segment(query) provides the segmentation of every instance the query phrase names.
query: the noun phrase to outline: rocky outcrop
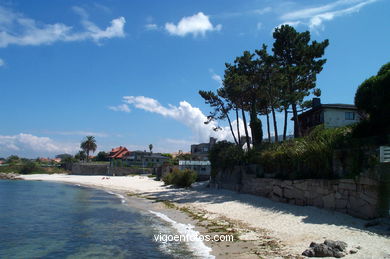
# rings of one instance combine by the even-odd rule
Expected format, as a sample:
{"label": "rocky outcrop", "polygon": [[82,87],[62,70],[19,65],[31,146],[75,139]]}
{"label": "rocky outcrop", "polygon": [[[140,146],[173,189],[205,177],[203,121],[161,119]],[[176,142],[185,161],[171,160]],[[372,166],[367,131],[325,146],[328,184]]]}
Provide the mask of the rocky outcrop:
{"label": "rocky outcrop", "polygon": [[22,179],[18,174],[10,173],[0,173],[0,180],[22,180]]}
{"label": "rocky outcrop", "polygon": [[347,243],[341,241],[325,240],[324,243],[320,243],[320,244],[313,242],[310,244],[310,248],[306,250],[301,254],[308,257],[332,257],[339,258],[344,257],[347,253],[348,255],[347,248]]}

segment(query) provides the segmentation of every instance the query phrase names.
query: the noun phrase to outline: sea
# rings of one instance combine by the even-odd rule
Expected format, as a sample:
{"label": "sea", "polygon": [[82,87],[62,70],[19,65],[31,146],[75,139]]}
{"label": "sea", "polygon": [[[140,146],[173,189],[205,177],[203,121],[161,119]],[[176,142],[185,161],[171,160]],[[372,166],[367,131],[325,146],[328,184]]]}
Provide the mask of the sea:
{"label": "sea", "polygon": [[42,181],[13,181],[1,180],[0,185],[0,258],[214,258],[210,253],[211,249],[206,246],[201,241],[189,243],[181,242],[160,242],[155,240],[155,235],[162,234],[186,234],[196,235],[197,233],[192,226],[176,222],[161,212],[141,210],[126,204],[126,199],[119,194],[111,192],[74,185]]}

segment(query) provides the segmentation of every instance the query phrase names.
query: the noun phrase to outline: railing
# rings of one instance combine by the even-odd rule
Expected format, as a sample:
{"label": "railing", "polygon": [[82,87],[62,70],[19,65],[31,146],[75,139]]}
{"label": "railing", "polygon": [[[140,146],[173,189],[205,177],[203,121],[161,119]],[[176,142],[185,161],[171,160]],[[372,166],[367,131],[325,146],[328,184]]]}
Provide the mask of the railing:
{"label": "railing", "polygon": [[380,162],[383,163],[390,163],[390,146],[380,146]]}

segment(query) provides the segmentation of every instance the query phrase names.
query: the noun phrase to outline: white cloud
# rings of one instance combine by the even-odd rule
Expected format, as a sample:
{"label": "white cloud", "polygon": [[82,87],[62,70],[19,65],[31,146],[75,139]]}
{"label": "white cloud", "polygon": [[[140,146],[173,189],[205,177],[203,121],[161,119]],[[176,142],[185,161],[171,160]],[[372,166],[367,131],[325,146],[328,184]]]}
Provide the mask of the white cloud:
{"label": "white cloud", "polygon": [[151,24],[146,24],[145,26],[146,30],[153,31],[154,30],[158,30],[158,25],[153,23],[149,23]]}
{"label": "white cloud", "polygon": [[103,39],[108,39],[116,37],[124,37],[125,35],[124,31],[125,19],[123,16],[112,20],[110,25],[104,29],[101,29],[88,19],[88,15],[85,10],[79,7],[75,7],[72,9],[81,16],[81,23],[83,27],[84,31],[74,31],[73,27],[62,23],[46,24],[36,21],[21,14],[0,6],[0,47],[6,47],[9,45],[19,45],[23,46],[28,45],[33,45],[33,46],[49,44],[60,41],[66,42],[73,41],[92,40],[98,43]]}
{"label": "white cloud", "polygon": [[[169,105],[167,107],[162,105],[156,100],[152,98],[141,96],[126,96],[122,99],[129,104],[133,104],[136,108],[161,115],[168,118],[171,118],[185,125],[192,130],[193,134],[192,138],[198,142],[208,141],[211,136],[221,140],[227,139],[231,141],[232,139],[231,133],[229,127],[221,127],[221,130],[216,131],[212,130],[218,126],[217,122],[213,121],[208,124],[203,123],[207,120],[207,116],[198,108],[185,101],[180,101],[179,106]],[[240,119],[240,134],[244,134],[243,122]],[[236,131],[237,121],[233,121],[233,127]]]}
{"label": "white cloud", "polygon": [[14,154],[26,156],[31,157],[53,155],[61,153],[75,153],[79,148],[79,144],[75,143],[60,143],[55,141],[50,138],[46,137],[40,137],[29,134],[21,133],[20,134],[7,136],[8,135],[0,135],[0,154],[5,155],[9,155]]}
{"label": "white cloud", "polygon": [[0,67],[5,66],[5,61],[4,60],[0,58]]}
{"label": "white cloud", "polygon": [[334,2],[320,6],[310,8],[306,8],[286,13],[279,17],[281,18],[279,19],[290,22],[283,22],[283,24],[289,24],[293,23],[298,24],[303,23],[309,26],[309,28],[313,30],[323,27],[323,22],[326,21],[332,20],[336,17],[342,16],[353,13],[358,12],[361,8],[379,0],[339,0]]}
{"label": "white cloud", "polygon": [[268,13],[272,11],[272,8],[270,7],[264,7],[266,8],[257,9],[253,10],[253,13],[260,15],[262,15]]}
{"label": "white cloud", "polygon": [[261,30],[263,28],[263,24],[260,22],[258,22],[256,26],[257,31],[258,30]]}
{"label": "white cloud", "polygon": [[122,105],[112,106],[107,107],[111,110],[116,111],[120,111],[128,113],[132,111],[131,110],[127,104],[120,104]]}
{"label": "white cloud", "polygon": [[205,15],[202,11],[192,16],[184,17],[179,21],[177,25],[170,23],[165,23],[165,28],[169,34],[183,37],[189,34],[193,34],[194,37],[200,35],[204,36],[208,31],[220,31],[222,27],[221,23],[215,26],[210,22],[209,16]]}
{"label": "white cloud", "polygon": [[219,85],[223,86],[222,85],[222,79],[220,75],[214,73],[213,75],[212,73],[212,79],[219,83]]}
{"label": "white cloud", "polygon": [[71,136],[87,136],[104,137],[108,137],[108,134],[99,132],[83,131],[48,131],[44,133],[56,135]]}

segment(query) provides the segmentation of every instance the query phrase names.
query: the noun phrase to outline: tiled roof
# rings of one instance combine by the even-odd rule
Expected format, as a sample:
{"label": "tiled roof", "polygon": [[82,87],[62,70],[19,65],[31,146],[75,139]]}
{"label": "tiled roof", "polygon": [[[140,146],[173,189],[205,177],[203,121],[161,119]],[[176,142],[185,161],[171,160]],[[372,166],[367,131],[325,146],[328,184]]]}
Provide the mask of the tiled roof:
{"label": "tiled roof", "polygon": [[127,148],[120,146],[121,147],[113,148],[111,151],[108,157],[111,158],[115,158],[119,159],[124,157],[128,155],[129,155],[130,152],[127,149]]}

